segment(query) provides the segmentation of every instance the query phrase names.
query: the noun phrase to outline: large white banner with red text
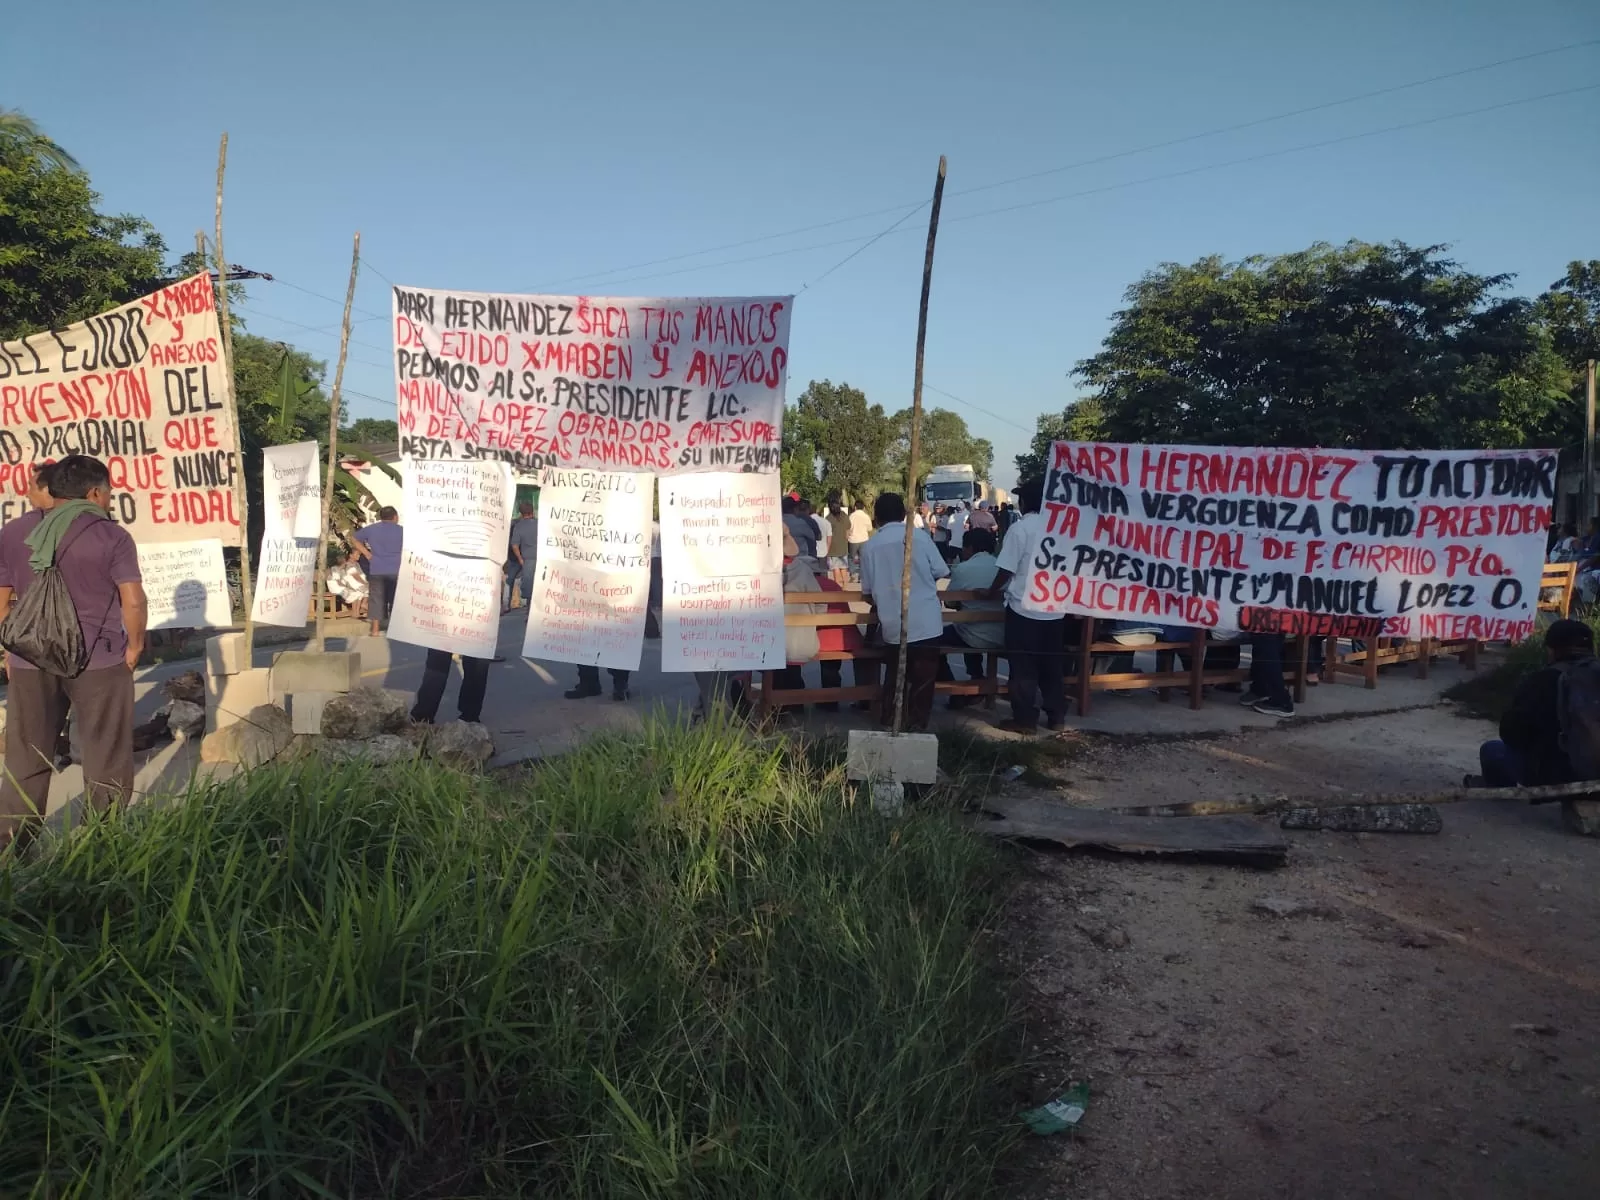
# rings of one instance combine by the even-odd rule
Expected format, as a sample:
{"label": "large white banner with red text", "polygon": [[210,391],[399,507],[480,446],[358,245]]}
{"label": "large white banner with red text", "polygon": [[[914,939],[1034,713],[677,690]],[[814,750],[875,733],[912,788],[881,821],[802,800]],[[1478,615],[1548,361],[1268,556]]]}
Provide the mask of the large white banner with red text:
{"label": "large white banner with red text", "polygon": [[1044,528],[1027,564],[1027,609],[1216,629],[1370,637],[1519,639],[1531,633],[1555,491],[1557,455],[1551,450],[1380,451],[1059,443],[1053,444],[1042,508]]}
{"label": "large white banner with red text", "polygon": [[391,296],[401,455],[417,459],[495,458],[509,462],[518,475],[554,468],[638,471],[664,475],[705,471],[778,471],[792,297],[643,299],[474,293],[395,287]]}
{"label": "large white banner with red text", "polygon": [[0,525],[27,512],[26,491],[34,468],[78,453],[104,461],[111,474],[112,518],[128,528],[138,543],[210,541],[237,547],[241,536],[232,487],[240,467],[237,437],[227,404],[227,378],[210,275],[201,274],[68,327],[0,344]]}

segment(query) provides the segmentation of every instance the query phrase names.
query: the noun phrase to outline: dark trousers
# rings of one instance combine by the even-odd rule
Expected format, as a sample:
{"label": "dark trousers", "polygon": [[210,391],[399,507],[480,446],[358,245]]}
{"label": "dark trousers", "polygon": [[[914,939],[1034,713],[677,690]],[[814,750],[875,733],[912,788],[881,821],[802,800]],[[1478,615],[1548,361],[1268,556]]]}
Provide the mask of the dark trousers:
{"label": "dark trousers", "polygon": [[1256,695],[1278,704],[1293,706],[1284,677],[1284,664],[1283,660],[1285,640],[1282,634],[1256,634],[1251,637],[1252,661],[1250,672],[1250,690]]}
{"label": "dark trousers", "polygon": [[656,640],[662,637],[659,615],[663,607],[664,587],[664,578],[661,557],[652,557],[644,636],[648,640]]}
{"label": "dark trousers", "polygon": [[[984,652],[977,651],[967,653],[962,657],[969,680],[977,682],[985,678]],[[940,644],[944,646],[964,647],[968,644],[960,637],[957,626],[946,626]],[[937,675],[938,681],[953,681],[955,677],[950,661],[950,655],[941,655]]]}
{"label": "dark trousers", "polygon": [[[905,729],[925,730],[931,720],[940,655],[940,637],[917,642],[909,642],[907,646],[905,720]],[[881,701],[880,720],[886,726],[891,726],[894,719],[899,645],[888,645],[884,662],[886,672]]]}
{"label": "dark trousers", "polygon": [[392,575],[369,575],[369,620],[379,624],[380,629],[387,629],[393,606],[399,577]]}
{"label": "dark trousers", "polygon": [[1017,613],[1008,607],[1005,614],[1005,648],[1009,671],[1009,696],[1014,720],[1026,726],[1036,725],[1041,701],[1047,720],[1062,721],[1066,716],[1064,628],[1065,618],[1036,620]]}
{"label": "dark trousers", "polygon": [[[578,670],[578,685],[580,690],[597,694],[601,689],[598,667],[590,665],[579,665]],[[628,670],[608,669],[614,693],[626,693],[631,674]]]}
{"label": "dark trousers", "polygon": [[[437,714],[448,679],[453,656],[446,650],[429,649],[425,663],[423,676],[411,714],[412,720],[431,723]],[[490,663],[489,659],[461,656],[462,680],[458,696],[458,712],[461,720],[476,723],[480,721]]]}
{"label": "dark trousers", "polygon": [[43,817],[46,808],[58,738],[65,725],[69,705],[77,717],[86,787],[90,803],[99,811],[132,794],[135,770],[132,739],[134,702],[132,672],[123,664],[87,671],[71,680],[36,670],[13,668],[9,674],[4,774],[0,779],[0,842],[9,841],[27,822]]}
{"label": "dark trousers", "polygon": [[1525,763],[1520,755],[1499,738],[1480,744],[1480,771],[1486,784],[1491,787],[1508,787],[1525,785],[1528,781]]}

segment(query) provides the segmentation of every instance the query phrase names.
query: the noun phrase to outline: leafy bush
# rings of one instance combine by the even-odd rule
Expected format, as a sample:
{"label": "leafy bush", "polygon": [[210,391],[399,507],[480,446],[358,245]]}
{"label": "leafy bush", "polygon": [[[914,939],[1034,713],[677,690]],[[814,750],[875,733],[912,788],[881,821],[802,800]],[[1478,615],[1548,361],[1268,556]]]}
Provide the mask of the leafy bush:
{"label": "leafy bush", "polygon": [[10,1193],[56,1197],[347,1196],[970,1196],[982,1194],[1008,1141],[1009,1014],[980,944],[996,903],[994,854],[936,810],[890,822],[851,802],[837,773],[735,729],[652,724],[639,736],[604,738],[511,780],[470,777],[423,765],[386,769],[294,765],[256,771],[168,806],[149,805],[95,824],[0,872],[0,1052],[5,1076],[0,1171]]}

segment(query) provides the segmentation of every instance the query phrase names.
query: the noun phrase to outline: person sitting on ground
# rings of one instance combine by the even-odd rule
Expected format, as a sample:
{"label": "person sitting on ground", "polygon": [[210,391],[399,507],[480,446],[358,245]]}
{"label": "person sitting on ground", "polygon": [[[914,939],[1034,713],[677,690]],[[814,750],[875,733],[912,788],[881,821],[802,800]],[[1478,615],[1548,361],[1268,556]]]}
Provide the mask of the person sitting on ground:
{"label": "person sitting on ground", "polygon": [[[914,530],[911,543],[911,581],[906,627],[907,641],[905,727],[925,731],[931,719],[944,619],[936,582],[950,572],[926,531]],[[862,550],[861,591],[871,601],[878,618],[880,636],[888,652],[880,718],[885,727],[892,726],[896,702],[901,621],[902,582],[906,559],[906,510],[903,498],[894,492],[879,495],[874,507],[877,532]]]}
{"label": "person sitting on ground", "polygon": [[1569,523],[1554,528],[1546,560],[1551,563],[1562,563],[1573,561],[1579,553],[1580,545],[1575,526]]}
{"label": "person sitting on ground", "polygon": [[1546,666],[1522,678],[1500,720],[1500,737],[1483,743],[1479,751],[1481,776],[1467,776],[1465,786],[1509,787],[1546,785],[1573,781],[1577,778],[1564,743],[1561,695],[1563,676],[1578,667],[1594,668],[1594,633],[1585,622],[1563,618],[1552,623],[1545,633]]}
{"label": "person sitting on ground", "polygon": [[[1004,601],[1000,599],[981,599],[950,603],[963,611],[993,612],[994,621],[952,623],[944,627],[943,645],[964,647],[971,651],[963,656],[969,681],[978,682],[984,679],[984,653],[1000,653],[1004,647]],[[992,585],[999,568],[995,555],[996,541],[994,533],[989,529],[973,528],[966,533],[961,552],[961,561],[952,567],[948,585],[948,592],[976,591],[986,592]],[[955,679],[948,655],[941,655],[938,679],[947,682]],[[978,698],[970,696],[952,696],[949,703],[950,708],[962,708],[971,705]]]}

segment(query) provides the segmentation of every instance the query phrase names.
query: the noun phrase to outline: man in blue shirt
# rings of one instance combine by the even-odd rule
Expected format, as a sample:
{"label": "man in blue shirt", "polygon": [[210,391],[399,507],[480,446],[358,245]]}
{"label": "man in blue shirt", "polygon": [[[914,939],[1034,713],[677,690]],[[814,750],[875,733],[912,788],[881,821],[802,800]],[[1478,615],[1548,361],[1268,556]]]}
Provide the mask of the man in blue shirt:
{"label": "man in blue shirt", "polygon": [[354,533],[354,549],[356,554],[367,561],[369,589],[369,614],[372,636],[377,636],[387,625],[393,605],[403,548],[403,528],[398,522],[398,513],[391,505],[380,509],[378,522],[369,525]]}

